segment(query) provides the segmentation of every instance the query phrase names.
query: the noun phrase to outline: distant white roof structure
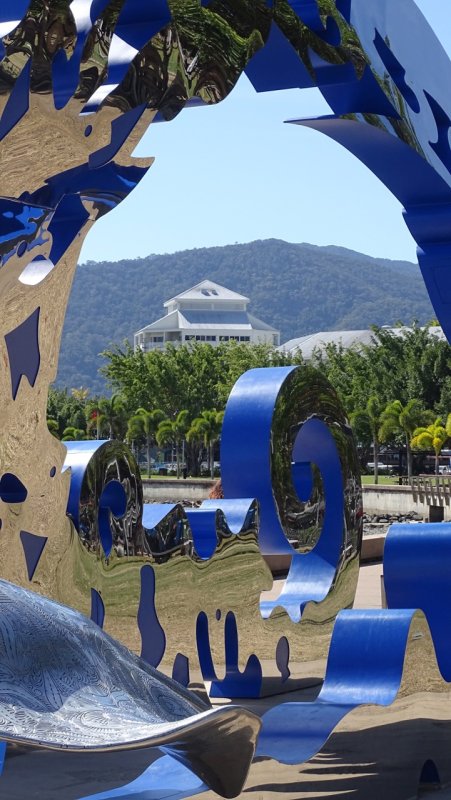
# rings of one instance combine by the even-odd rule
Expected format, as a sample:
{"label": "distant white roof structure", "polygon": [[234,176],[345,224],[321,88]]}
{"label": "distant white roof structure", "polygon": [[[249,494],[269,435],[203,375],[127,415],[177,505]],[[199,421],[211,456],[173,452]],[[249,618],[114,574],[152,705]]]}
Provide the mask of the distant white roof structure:
{"label": "distant white roof structure", "polygon": [[166,308],[172,305],[173,303],[182,304],[193,301],[204,301],[210,299],[214,301],[219,301],[223,300],[243,303],[246,305],[250,302],[249,298],[233,291],[214,282],[208,280],[204,280],[187,290],[166,301],[163,305]]}
{"label": "distant white roof structure", "polygon": [[280,334],[278,330],[247,312],[249,298],[209,280],[204,280],[194,286],[180,293],[164,303],[166,314],[161,318],[139,330],[135,335],[135,349],[146,351],[164,348],[168,342],[179,343],[190,341],[204,341],[213,345],[230,340],[252,343],[267,343],[278,347],[280,340]]}
{"label": "distant white roof structure", "polygon": [[[278,350],[294,355],[300,352],[305,360],[310,360],[315,350],[324,350],[328,344],[335,344],[341,346],[345,349],[367,345],[371,345],[375,342],[374,337],[374,331],[367,329],[362,330],[340,331],[323,331],[295,338],[288,341],[280,346]],[[384,326],[382,330],[387,330],[395,336],[403,336],[412,329],[406,326],[394,327]],[[446,339],[441,327],[437,326],[432,326],[428,328],[430,334],[436,336],[440,339]]]}

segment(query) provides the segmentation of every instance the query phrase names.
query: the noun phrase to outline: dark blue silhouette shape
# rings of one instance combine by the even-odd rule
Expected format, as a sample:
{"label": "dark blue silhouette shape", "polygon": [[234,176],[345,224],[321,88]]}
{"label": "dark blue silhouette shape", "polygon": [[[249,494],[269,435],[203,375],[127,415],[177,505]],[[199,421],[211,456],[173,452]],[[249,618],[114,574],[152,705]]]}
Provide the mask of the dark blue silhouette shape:
{"label": "dark blue silhouette shape", "polygon": [[451,128],[451,121],[450,117],[436,100],[426,90],[424,93],[433,114],[437,129],[437,142],[430,142],[431,147],[443,163],[447,168],[451,168],[451,149],[449,140],[449,136]]}
{"label": "dark blue silhouette shape", "polygon": [[91,612],[90,617],[92,621],[96,623],[99,627],[103,629],[104,622],[105,616],[105,609],[103,601],[101,596],[98,591],[91,587]]}
{"label": "dark blue silhouette shape", "polygon": [[17,504],[25,502],[28,493],[26,488],[16,475],[9,473],[4,473],[0,481],[0,499],[7,504]]}
{"label": "dark blue silhouette shape", "polygon": [[307,69],[300,59],[294,48],[275,23],[272,23],[269,36],[264,48],[257,51],[245,69],[245,73],[257,91],[272,91],[281,89],[313,87],[315,84]]}
{"label": "dark blue silhouette shape", "polygon": [[201,506],[199,509],[193,509],[185,508],[184,510],[192,531],[193,538],[193,542],[197,555],[203,560],[209,560],[214,554],[218,544],[218,540],[216,530],[216,518],[217,514],[216,505],[212,507]]}
{"label": "dark blue silhouette shape", "polygon": [[56,265],[70,246],[81,229],[89,217],[89,215],[80,198],[76,195],[69,195],[63,197],[58,204],[49,226],[49,232],[52,236],[52,245],[49,258]]}
{"label": "dark blue silhouette shape", "polygon": [[31,70],[31,58],[25,65],[12,90],[0,120],[0,141],[16,126],[27,112],[29,108],[29,85]]}
{"label": "dark blue silhouette shape", "polygon": [[190,678],[189,659],[184,655],[178,652],[174,661],[172,672],[172,678],[186,688],[189,684]]}
{"label": "dark blue silhouette shape", "polygon": [[429,758],[424,764],[420,776],[419,783],[421,787],[428,785],[432,788],[441,788],[441,782],[437,767],[435,763]]}
{"label": "dark blue silhouette shape", "polygon": [[227,613],[225,623],[225,658],[226,674],[223,680],[218,679],[216,673],[211,654],[208,616],[202,611],[198,616],[196,626],[196,637],[199,658],[203,679],[211,681],[210,697],[254,697],[259,696],[262,682],[262,669],[258,658],[254,655],[249,656],[244,672],[240,672],[238,665],[238,633],[235,615],[231,612]]}
{"label": "dark blue silhouette shape", "polygon": [[166,637],[163,629],[158,619],[155,604],[155,574],[153,569],[149,564],[141,568],[141,589],[140,600],[137,619],[142,642],[141,657],[150,664],[155,667],[159,665],[164,655],[166,647]]}
{"label": "dark blue silhouette shape", "polygon": [[47,537],[40,536],[24,531],[20,531],[20,538],[24,552],[29,580],[31,581],[38,565],[43,551],[47,542]]}
{"label": "dark blue silhouette shape", "polygon": [[113,546],[113,535],[112,535],[110,515],[120,518],[125,514],[127,507],[127,497],[124,488],[120,482],[116,480],[111,480],[106,485],[102,491],[98,503],[98,521],[99,535],[105,555],[108,559]]}
{"label": "dark blue silhouette shape", "polygon": [[290,676],[289,662],[290,654],[290,646],[287,637],[281,637],[277,645],[276,652],[276,664],[281,676],[282,683],[286,682]]}
{"label": "dark blue silhouette shape", "polygon": [[39,371],[40,365],[39,332],[39,324],[40,308],[37,308],[24,322],[11,332],[5,335],[5,339],[8,353],[10,367],[12,396],[15,401],[22,376],[26,377],[33,388]]}
{"label": "dark blue silhouette shape", "polygon": [[311,1],[308,3],[296,3],[296,12],[300,19],[322,40],[331,45],[339,45],[341,41],[341,36],[339,26],[333,17],[327,16],[326,27],[324,27],[319,11],[316,0]]}
{"label": "dark blue silhouette shape", "polygon": [[417,114],[420,110],[420,105],[417,97],[412,89],[406,82],[406,71],[381,36],[377,30],[374,41],[374,43],[377,51],[386,68],[396,84],[403,97],[413,111]]}

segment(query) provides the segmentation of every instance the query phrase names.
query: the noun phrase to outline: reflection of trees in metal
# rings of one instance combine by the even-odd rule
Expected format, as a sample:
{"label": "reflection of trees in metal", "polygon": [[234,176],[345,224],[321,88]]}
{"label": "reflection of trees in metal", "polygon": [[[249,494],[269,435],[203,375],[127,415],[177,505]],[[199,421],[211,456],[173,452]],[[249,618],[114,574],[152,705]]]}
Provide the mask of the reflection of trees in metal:
{"label": "reflection of trees in metal", "polygon": [[47,92],[51,90],[52,83],[51,74],[51,62],[55,54],[60,50],[64,50],[69,59],[72,55],[77,34],[75,23],[73,16],[64,0],[50,3],[43,0],[34,0],[31,4],[26,16],[22,22],[11,35],[5,37],[4,42],[6,53],[6,64],[1,66],[1,72],[13,74],[17,78],[29,57],[33,59],[30,81],[31,92]]}
{"label": "reflection of trees in metal", "polygon": [[111,440],[102,442],[97,440],[92,442],[67,442],[68,452],[65,465],[72,467],[71,491],[68,511],[78,531],[80,538],[87,550],[95,553],[99,557],[104,557],[99,529],[99,502],[103,492],[108,486],[116,483],[122,487],[126,500],[125,513],[119,517],[110,511],[108,516],[114,551],[122,556],[142,555],[146,551],[142,549],[143,532],[142,525],[142,486],[138,467],[132,454],[122,442]]}
{"label": "reflection of trees in metal", "polygon": [[[319,0],[318,9],[318,15],[324,28],[313,29],[301,19],[302,15],[302,2],[299,8],[299,16],[295,11],[288,0],[276,0],[274,7],[274,20],[292,45],[307,68],[316,83],[318,66],[314,62],[314,55],[318,56],[328,65],[340,65],[351,64],[355,71],[357,77],[361,78],[364,70],[369,62],[353,27],[347,23],[342,15],[337,9],[334,0]],[[332,20],[336,27],[335,43],[326,40],[326,27]]]}
{"label": "reflection of trees in metal", "polygon": [[[162,119],[173,119],[188,102],[216,103],[226,97],[257,52],[264,50],[272,25],[276,25],[301,60],[313,84],[317,84],[330,102],[338,98],[339,114],[383,131],[403,141],[424,157],[428,158],[426,143],[419,138],[412,108],[417,113],[418,99],[403,75],[403,67],[392,52],[390,38],[376,32],[375,47],[381,55],[384,69],[374,66],[374,53],[369,53],[346,11],[332,0],[320,0],[306,4],[295,4],[287,0],[276,0],[271,8],[262,0],[215,0],[204,6],[196,0],[172,0],[169,4],[170,19],[151,20],[147,42],[145,32],[135,44],[127,39],[127,25],[123,26],[124,14],[130,13],[126,0],[111,0],[85,30],[78,30],[69,0],[33,0],[24,19],[14,31],[4,38],[5,54],[0,64],[0,93],[6,97],[30,62],[30,88],[32,93],[51,93],[56,74],[64,83],[64,74],[75,76],[72,97],[67,97],[64,118],[75,120],[86,104],[99,116],[89,143],[84,142],[84,152],[97,152],[106,145],[113,132],[104,129],[98,136],[97,128],[103,128],[102,118],[109,123],[127,111],[145,106],[149,113],[147,122],[157,111]],[[80,149],[86,129],[78,125],[71,130],[71,137]],[[111,52],[114,35],[119,49],[125,45],[125,52],[118,58],[122,66],[116,79],[116,53]],[[54,59],[62,51],[67,59],[59,58],[57,72],[52,74]],[[57,168],[49,158],[49,174],[56,174]],[[54,111],[49,108],[49,124]]]}
{"label": "reflection of trees in metal", "polygon": [[263,2],[240,4],[236,3],[212,2],[206,9],[193,0],[186,2],[174,0],[170,4],[173,21],[149,41],[135,58],[123,82],[117,90],[113,91],[106,102],[113,105],[119,104],[124,110],[143,103],[158,110],[165,119],[172,119],[190,99],[197,97],[206,103],[217,103],[230,92],[253,54],[263,45],[268,34],[271,18],[270,11]]}

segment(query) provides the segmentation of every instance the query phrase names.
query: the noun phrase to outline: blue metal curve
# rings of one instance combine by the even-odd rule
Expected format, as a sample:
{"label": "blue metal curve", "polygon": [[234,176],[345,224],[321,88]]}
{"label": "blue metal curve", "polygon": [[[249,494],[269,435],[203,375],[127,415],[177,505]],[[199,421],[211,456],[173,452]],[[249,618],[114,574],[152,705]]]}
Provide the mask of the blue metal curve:
{"label": "blue metal curve", "polygon": [[270,464],[270,446],[274,408],[277,399],[286,379],[296,368],[292,367],[282,367],[251,370],[242,375],[235,385],[228,399],[222,430],[221,451],[222,481],[225,498],[258,498],[261,511],[259,541],[260,549],[263,554],[294,552],[283,531],[274,501]]}
{"label": "blue metal curve", "polygon": [[451,523],[427,523],[425,524],[396,524],[391,526],[386,539],[384,553],[384,581],[388,608],[399,608],[414,607],[422,610],[428,622],[436,651],[438,666],[445,681],[451,682],[451,652],[449,644],[449,638],[451,627]]}
{"label": "blue metal curve", "polygon": [[310,601],[319,602],[324,599],[330,591],[340,558],[344,512],[343,485],[340,461],[334,439],[326,425],[321,420],[313,418],[304,423],[296,438],[293,449],[293,459],[292,472],[294,484],[302,501],[307,502],[312,490],[312,467],[315,463],[320,469],[324,489],[325,511],[321,535],[315,547],[307,554],[294,553],[289,572],[282,591],[275,600],[261,602],[262,617],[268,618],[275,607],[282,606],[294,622],[298,622],[306,603]]}
{"label": "blue metal curve", "polygon": [[440,671],[445,681],[451,682],[451,658],[449,646],[449,633],[451,622],[451,525],[442,523],[430,524],[392,524],[386,539],[384,554],[384,582],[389,610],[342,611],[337,617],[332,637],[325,680],[317,700],[312,703],[287,703],[270,710],[263,717],[263,727],[256,754],[270,756],[284,763],[300,763],[310,758],[321,749],[340,720],[358,706],[364,704],[389,705],[395,700],[400,687],[410,626],[417,609],[424,613],[430,629]]}
{"label": "blue metal curve", "polygon": [[75,526],[79,531],[80,523],[80,517],[79,517],[82,486],[88,464],[93,456],[106,442],[106,440],[92,440],[90,441],[77,441],[73,442],[69,441],[65,443],[67,450],[64,467],[71,469],[71,478],[69,495],[67,508],[67,512],[73,520]]}
{"label": "blue metal curve", "polygon": [[363,704],[389,705],[395,700],[401,684],[406,647],[414,610],[341,611],[337,617],[333,632],[324,684],[316,701],[303,703],[283,703],[265,713],[262,718],[263,726],[259,739],[256,755],[271,757],[282,763],[291,764],[302,763],[315,755],[323,746],[339,722],[354,709]]}
{"label": "blue metal curve", "polygon": [[217,534],[217,521],[218,513],[215,508],[202,507],[197,509],[184,508],[185,514],[190,524],[193,535],[193,542],[197,555],[203,560],[208,560],[212,558],[217,548],[219,542]]}
{"label": "blue metal curve", "polygon": [[240,497],[235,499],[212,499],[204,500],[200,507],[202,510],[207,509],[219,510],[223,512],[226,520],[227,526],[231,533],[238,535],[246,529],[248,516],[252,505],[254,501],[254,497],[244,498]]}

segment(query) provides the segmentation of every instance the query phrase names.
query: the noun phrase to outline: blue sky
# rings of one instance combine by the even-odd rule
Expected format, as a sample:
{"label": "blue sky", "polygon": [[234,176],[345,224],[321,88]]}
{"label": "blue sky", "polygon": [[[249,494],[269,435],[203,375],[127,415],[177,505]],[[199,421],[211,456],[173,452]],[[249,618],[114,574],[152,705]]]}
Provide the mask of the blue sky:
{"label": "blue sky", "polygon": [[[86,239],[79,261],[144,257],[152,253],[172,253],[180,250],[274,238],[320,245],[335,244],[375,256],[416,261],[415,244],[403,222],[400,205],[377,179],[359,162],[342,148],[317,132],[284,123],[286,119],[328,113],[328,107],[317,90],[294,90],[257,94],[246,78],[242,78],[230,96],[216,107],[186,109],[172,122],[151,125],[135,154],[155,156],[156,161],[141,184],[119,207],[97,223]],[[451,55],[451,4],[445,0],[415,0],[447,50]]]}

